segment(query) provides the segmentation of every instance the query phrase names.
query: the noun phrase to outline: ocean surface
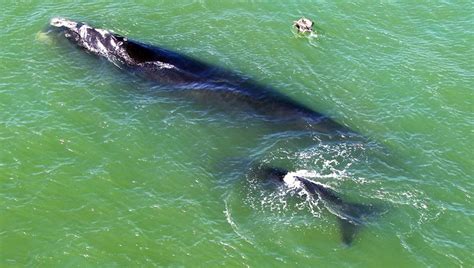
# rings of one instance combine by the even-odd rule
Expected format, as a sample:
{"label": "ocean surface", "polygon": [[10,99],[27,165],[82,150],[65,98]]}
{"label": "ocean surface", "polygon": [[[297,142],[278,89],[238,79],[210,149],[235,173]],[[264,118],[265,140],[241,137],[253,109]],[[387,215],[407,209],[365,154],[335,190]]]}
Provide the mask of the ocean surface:
{"label": "ocean surface", "polygon": [[[179,1],[91,2],[1,1],[0,21],[0,267],[7,267],[329,267],[474,267],[474,6],[472,1],[367,1],[360,3],[341,1],[220,1],[186,2]],[[285,94],[363,135],[368,141],[357,143],[321,139],[317,132],[297,130],[267,121],[210,99],[205,105],[161,89],[121,70],[106,60],[98,58],[44,33],[50,19],[57,16],[78,20],[128,36],[132,39],[168,48],[233,71]],[[302,198],[284,187],[270,187],[251,175],[250,168],[260,162],[289,169],[330,187],[346,199],[356,202],[383,206],[387,212],[363,225],[350,247],[342,243],[337,218],[321,201]],[[303,16],[314,19],[316,34],[303,36],[295,33],[291,23]]]}

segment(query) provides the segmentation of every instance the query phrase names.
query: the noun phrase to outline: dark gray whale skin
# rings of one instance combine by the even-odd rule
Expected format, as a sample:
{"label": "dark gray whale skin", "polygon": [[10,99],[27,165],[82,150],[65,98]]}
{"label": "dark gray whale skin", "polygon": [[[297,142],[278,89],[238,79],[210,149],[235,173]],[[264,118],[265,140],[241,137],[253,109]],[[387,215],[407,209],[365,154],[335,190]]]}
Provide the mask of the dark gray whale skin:
{"label": "dark gray whale skin", "polygon": [[106,58],[120,68],[127,70],[163,85],[170,86],[177,90],[191,91],[193,97],[207,101],[224,102],[227,107],[242,107],[264,117],[267,121],[280,121],[286,123],[298,124],[306,129],[313,130],[322,134],[344,137],[351,136],[357,133],[326,116],[309,108],[270,88],[260,85],[252,80],[232,72],[166,49],[134,41],[122,36],[103,29],[94,28],[83,23],[77,22],[62,18],[53,18],[50,23],[50,32],[54,32],[61,36],[65,37],[74,44],[93,54]]}

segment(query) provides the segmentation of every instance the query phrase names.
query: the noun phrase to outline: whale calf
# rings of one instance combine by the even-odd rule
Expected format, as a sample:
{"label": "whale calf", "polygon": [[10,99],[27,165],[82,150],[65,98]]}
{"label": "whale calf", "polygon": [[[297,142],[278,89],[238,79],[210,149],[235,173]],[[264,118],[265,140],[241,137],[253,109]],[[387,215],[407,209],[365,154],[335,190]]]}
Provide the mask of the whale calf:
{"label": "whale calf", "polygon": [[262,116],[267,120],[301,125],[306,129],[310,129],[322,134],[345,138],[352,136],[358,136],[356,132],[338,123],[327,116],[297,102],[283,94],[269,87],[261,85],[253,80],[225,69],[214,66],[188,56],[163,48],[135,41],[107,30],[92,27],[84,23],[78,22],[63,18],[53,18],[50,22],[50,31],[66,38],[74,44],[90,53],[105,58],[120,68],[134,73],[158,84],[174,87],[174,89],[192,91],[192,96],[208,101],[215,99],[215,102],[225,102],[226,107],[246,107],[250,111]]}
{"label": "whale calf", "polygon": [[327,186],[303,177],[291,173],[287,170],[282,168],[263,165],[254,169],[253,172],[259,179],[276,181],[303,192],[304,195],[312,198],[321,200],[328,211],[336,216],[340,227],[342,242],[346,245],[351,245],[358,231],[371,220],[383,214],[387,211],[379,205],[358,203],[347,201],[338,193]]}

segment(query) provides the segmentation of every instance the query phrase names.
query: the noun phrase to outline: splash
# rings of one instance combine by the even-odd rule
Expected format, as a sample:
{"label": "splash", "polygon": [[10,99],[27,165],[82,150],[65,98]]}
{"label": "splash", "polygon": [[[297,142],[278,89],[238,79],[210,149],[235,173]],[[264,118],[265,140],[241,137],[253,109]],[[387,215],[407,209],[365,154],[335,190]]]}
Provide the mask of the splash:
{"label": "splash", "polygon": [[231,211],[227,202],[227,200],[224,200],[225,210],[223,211],[226,218],[226,220],[231,227],[234,233],[243,240],[250,244],[253,244],[251,240],[242,234],[241,233],[237,225],[233,219]]}

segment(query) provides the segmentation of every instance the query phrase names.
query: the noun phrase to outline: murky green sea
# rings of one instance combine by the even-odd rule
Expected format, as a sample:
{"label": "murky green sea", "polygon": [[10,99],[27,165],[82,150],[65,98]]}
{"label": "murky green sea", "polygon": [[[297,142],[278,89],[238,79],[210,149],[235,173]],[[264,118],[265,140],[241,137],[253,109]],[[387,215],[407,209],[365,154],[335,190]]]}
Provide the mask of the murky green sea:
{"label": "murky green sea", "polygon": [[[141,1],[137,3],[76,1],[59,3],[39,1],[1,1],[0,21],[0,267],[146,267],[151,266],[225,267],[474,267],[474,6],[471,1],[370,1],[351,3],[347,1],[287,2],[210,1],[187,3],[180,1]],[[321,140],[316,133],[285,128],[242,113],[218,103],[207,105],[157,90],[151,85],[118,69],[112,64],[41,33],[54,16],[62,16],[114,31],[134,39],[168,48],[235,71],[282,92],[364,135],[371,141],[362,145]],[[362,227],[351,247],[342,244],[336,217],[320,202],[311,202],[279,188],[270,189],[249,175],[249,166],[262,162],[287,168],[293,171],[308,170],[313,180],[326,184],[346,198],[358,202],[384,205],[389,211]],[[317,36],[297,36],[292,29],[292,22],[302,16],[315,20]]]}

